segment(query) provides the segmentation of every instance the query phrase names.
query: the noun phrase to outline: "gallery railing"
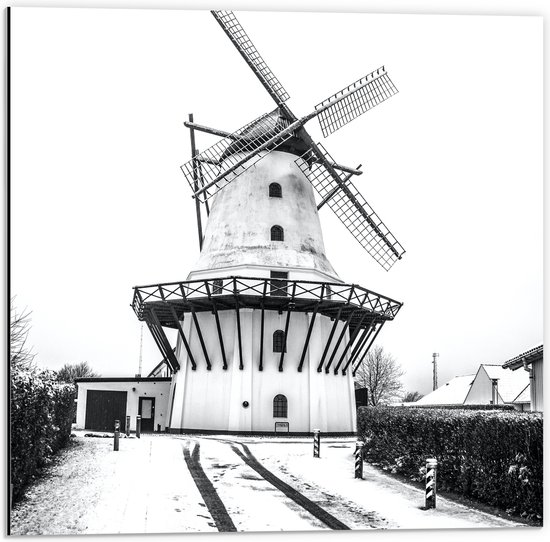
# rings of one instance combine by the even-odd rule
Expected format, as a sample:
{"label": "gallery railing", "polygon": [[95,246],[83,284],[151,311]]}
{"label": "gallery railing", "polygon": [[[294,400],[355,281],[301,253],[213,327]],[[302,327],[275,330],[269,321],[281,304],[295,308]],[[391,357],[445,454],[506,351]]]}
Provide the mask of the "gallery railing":
{"label": "gallery railing", "polygon": [[[202,355],[209,371],[213,365],[205,344],[197,314],[208,310],[214,315],[224,370],[228,367],[219,318],[218,311],[234,310],[236,316],[238,336],[239,367],[243,370],[242,343],[240,323],[240,308],[261,309],[261,345],[259,355],[259,370],[263,370],[263,332],[264,312],[271,310],[286,312],[285,338],[289,331],[291,314],[297,312],[312,313],[297,371],[302,369],[316,316],[320,314],[331,318],[334,322],[316,370],[328,372],[334,364],[335,375],[341,367],[344,375],[351,364],[354,373],[385,322],[394,319],[403,304],[358,285],[298,280],[240,277],[233,276],[141,286],[135,287],[132,307],[139,320],[146,322],[156,342],[174,372],[179,369],[179,363],[162,327],[176,329],[188,354],[193,370],[197,367],[197,355],[192,353],[181,325],[186,313],[190,313],[201,345]],[[337,361],[336,351],[348,332],[349,339]],[[283,371],[285,352],[283,347],[280,357],[279,370]],[[339,321],[345,323],[336,334]],[[348,359],[344,365],[345,358],[349,353]]]}

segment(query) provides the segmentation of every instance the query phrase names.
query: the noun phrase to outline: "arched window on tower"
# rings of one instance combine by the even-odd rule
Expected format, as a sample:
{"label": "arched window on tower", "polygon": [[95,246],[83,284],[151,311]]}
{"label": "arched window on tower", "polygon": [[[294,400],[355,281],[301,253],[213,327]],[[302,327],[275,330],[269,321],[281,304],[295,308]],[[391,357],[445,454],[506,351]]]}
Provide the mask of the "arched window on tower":
{"label": "arched window on tower", "polygon": [[284,231],[282,227],[277,225],[274,225],[271,229],[271,240],[274,241],[284,241]]}
{"label": "arched window on tower", "polygon": [[269,197],[282,198],[282,189],[280,184],[276,183],[271,183],[269,186]]}
{"label": "arched window on tower", "polygon": [[284,331],[278,330],[273,333],[273,352],[277,353],[286,352],[286,348],[285,335]]}
{"label": "arched window on tower", "polygon": [[286,418],[288,414],[288,404],[286,396],[279,394],[274,397],[273,403],[273,417],[278,418]]}

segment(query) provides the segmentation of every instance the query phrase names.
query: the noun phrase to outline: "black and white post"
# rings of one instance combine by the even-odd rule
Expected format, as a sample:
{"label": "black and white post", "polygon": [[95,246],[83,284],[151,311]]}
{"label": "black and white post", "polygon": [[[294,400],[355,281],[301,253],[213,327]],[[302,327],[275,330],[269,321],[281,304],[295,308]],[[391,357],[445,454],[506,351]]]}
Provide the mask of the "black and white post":
{"label": "black and white post", "polygon": [[136,420],[136,437],[139,438],[140,438],[141,432],[141,415],[137,415]]}
{"label": "black and white post", "polygon": [[426,460],[426,482],[425,505],[426,509],[436,508],[436,494],[437,472],[437,460],[434,458],[430,458]]}
{"label": "black and white post", "polygon": [[314,429],[313,432],[313,457],[315,458],[319,458],[320,456],[320,430],[318,429]]}
{"label": "black and white post", "polygon": [[119,447],[120,429],[120,422],[119,420],[115,420],[114,439],[114,451],[119,451]]}
{"label": "black and white post", "polygon": [[130,435],[130,416],[126,416],[126,430],[125,432],[127,437],[131,436]]}
{"label": "black and white post", "polygon": [[363,450],[364,442],[360,441],[356,441],[355,458],[355,479],[363,479]]}

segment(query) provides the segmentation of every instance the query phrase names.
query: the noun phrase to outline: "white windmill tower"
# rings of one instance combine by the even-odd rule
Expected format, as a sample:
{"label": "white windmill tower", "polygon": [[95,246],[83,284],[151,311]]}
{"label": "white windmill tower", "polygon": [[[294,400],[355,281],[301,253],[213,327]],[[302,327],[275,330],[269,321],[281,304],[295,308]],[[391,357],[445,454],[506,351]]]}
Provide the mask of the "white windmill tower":
{"label": "white windmill tower", "polygon": [[[327,204],[373,258],[388,270],[405,252],[350,180],[362,171],[337,164],[320,144],[315,144],[303,125],[316,116],[326,136],[397,92],[383,66],[317,105],[314,112],[298,119],[285,104],[289,96],[263,60],[232,12],[216,11],[211,12],[278,107],[231,134],[189,122],[193,158],[181,167],[196,200],[201,256],[185,281],[134,288],[133,307],[139,319],[145,321],[173,373],[167,425],[172,432],[196,431],[262,433],[284,430],[293,433],[310,433],[315,427],[327,433],[353,433],[355,429],[355,400],[353,376],[385,322],[394,319],[402,304],[357,285],[345,284],[335,272],[325,255],[318,210]],[[200,154],[195,148],[195,131],[218,135],[223,139]],[[173,349],[164,332],[165,327],[178,330],[177,347]],[[208,216],[204,235],[202,229],[201,202]]]}

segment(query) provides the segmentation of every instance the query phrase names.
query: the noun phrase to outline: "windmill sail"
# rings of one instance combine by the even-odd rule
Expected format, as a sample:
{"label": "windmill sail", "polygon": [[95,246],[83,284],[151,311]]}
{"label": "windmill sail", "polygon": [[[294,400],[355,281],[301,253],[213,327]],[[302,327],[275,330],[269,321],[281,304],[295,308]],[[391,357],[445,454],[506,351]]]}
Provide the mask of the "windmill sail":
{"label": "windmill sail", "polygon": [[235,16],[231,11],[210,11],[246,62],[278,105],[282,104],[289,99],[289,95],[265,62]]}
{"label": "windmill sail", "polygon": [[317,147],[319,153],[310,148],[296,163],[312,184],[321,197],[363,247],[385,270],[389,270],[397,260],[401,259],[405,250],[370,206],[350,180],[338,182],[323,163],[327,161],[332,164],[333,160],[320,143]]}
{"label": "windmill sail", "polygon": [[[196,197],[203,203],[270,152],[293,136],[293,132],[284,132],[292,124],[286,119],[280,116],[278,109],[263,115],[219,141],[181,166],[182,171]],[[201,165],[200,188],[196,189],[197,164]],[[268,147],[261,149],[272,139]]]}
{"label": "windmill sail", "polygon": [[[313,112],[298,119],[284,102],[290,97],[271,71],[232,12],[228,11],[211,11],[212,14],[278,106],[274,112],[262,116],[234,133],[229,135],[185,164],[181,168],[197,199],[204,202],[269,153],[276,149],[285,150],[285,145],[292,147],[293,151],[308,149],[296,163],[321,196],[320,206],[327,204],[366,250],[387,271],[406,252],[349,179],[351,175],[341,179],[338,169],[355,175],[361,172],[336,164],[322,146],[315,143],[303,125],[317,115],[325,137],[392,96],[398,92],[383,66],[343,89],[317,105]],[[202,168],[197,184],[197,166]]]}
{"label": "windmill sail", "polygon": [[397,93],[398,91],[386,72],[385,67],[379,68],[328,98],[316,106],[316,110],[324,109],[317,115],[324,137],[326,137],[356,118]]}

